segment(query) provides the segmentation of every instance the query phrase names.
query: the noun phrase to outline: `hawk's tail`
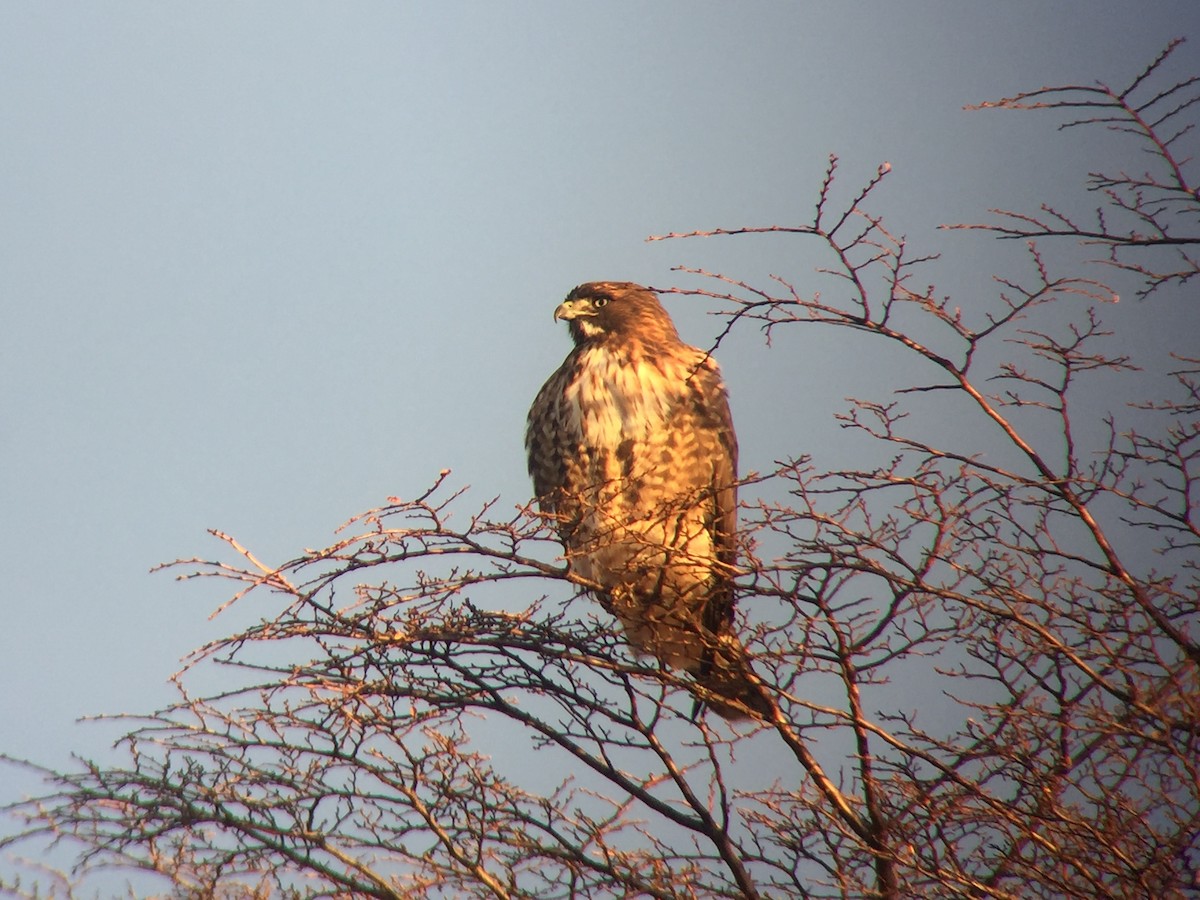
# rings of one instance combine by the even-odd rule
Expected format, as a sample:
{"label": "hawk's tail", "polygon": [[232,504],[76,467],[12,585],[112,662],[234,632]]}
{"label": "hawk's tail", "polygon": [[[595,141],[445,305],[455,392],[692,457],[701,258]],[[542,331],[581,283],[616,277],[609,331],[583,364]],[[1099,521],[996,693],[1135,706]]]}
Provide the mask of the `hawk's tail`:
{"label": "hawk's tail", "polygon": [[744,648],[729,635],[716,640],[711,648],[707,649],[699,667],[692,675],[699,687],[692,717],[697,717],[704,708],[709,708],[727,720],[742,720],[750,718],[770,719],[774,717],[775,705],[752,670]]}

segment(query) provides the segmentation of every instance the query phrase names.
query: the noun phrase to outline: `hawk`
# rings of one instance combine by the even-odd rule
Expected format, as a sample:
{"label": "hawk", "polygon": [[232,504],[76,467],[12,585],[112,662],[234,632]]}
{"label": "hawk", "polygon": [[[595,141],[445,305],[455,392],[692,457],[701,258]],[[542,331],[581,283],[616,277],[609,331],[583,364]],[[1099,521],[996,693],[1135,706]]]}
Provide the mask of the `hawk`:
{"label": "hawk", "polygon": [[745,651],[733,634],[737,445],[725,388],[716,362],[706,353],[681,341],[670,317],[650,289],[628,282],[595,282],[577,286],[554,311],[554,320],[566,319],[575,347],[539,392],[529,412],[526,435],[528,465],[540,509],[555,519],[571,570],[591,584],[603,607],[618,618],[633,649],[657,658],[663,666],[689,672],[702,689],[698,700],[728,719],[769,713],[769,702],[750,675]]}

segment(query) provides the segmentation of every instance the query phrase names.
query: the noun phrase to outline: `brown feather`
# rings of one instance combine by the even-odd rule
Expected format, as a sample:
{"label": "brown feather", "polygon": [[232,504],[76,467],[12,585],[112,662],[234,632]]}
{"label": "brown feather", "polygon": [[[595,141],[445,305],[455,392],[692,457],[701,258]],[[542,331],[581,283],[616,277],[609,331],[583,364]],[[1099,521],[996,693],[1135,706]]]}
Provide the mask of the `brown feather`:
{"label": "brown feather", "polygon": [[749,670],[745,651],[732,633],[734,606],[732,575],[736,560],[736,504],[737,444],[727,397],[717,364],[706,353],[682,343],[670,318],[653,293],[633,283],[597,282],[576,287],[554,313],[568,321],[575,348],[540,390],[530,411],[526,435],[529,469],[541,510],[554,516],[572,571],[601,586],[600,602],[620,620],[631,645],[669,667],[686,670],[698,681],[703,701],[729,719],[769,713],[770,704]]}

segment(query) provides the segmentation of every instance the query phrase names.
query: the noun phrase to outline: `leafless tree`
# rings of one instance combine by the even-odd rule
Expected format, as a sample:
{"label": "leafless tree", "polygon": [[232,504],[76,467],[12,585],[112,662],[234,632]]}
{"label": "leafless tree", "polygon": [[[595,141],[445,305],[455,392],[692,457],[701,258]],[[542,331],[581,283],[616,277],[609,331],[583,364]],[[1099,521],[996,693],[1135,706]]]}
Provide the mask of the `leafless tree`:
{"label": "leafless tree", "polygon": [[1046,87],[980,105],[972,109],[1061,110],[1071,116],[1060,128],[1105,128],[1133,139],[1149,164],[1144,171],[1091,172],[1088,177],[1088,189],[1102,198],[1090,222],[1079,220],[1046,203],[1034,214],[997,209],[990,210],[999,220],[989,224],[959,225],[950,227],[985,230],[1009,239],[1068,238],[1102,250],[1107,265],[1136,274],[1142,282],[1137,295],[1144,298],[1165,285],[1181,285],[1200,275],[1200,259],[1197,255],[1198,188],[1189,171],[1194,158],[1185,148],[1195,145],[1195,106],[1199,101],[1200,76],[1194,76],[1159,89],[1154,86],[1156,72],[1184,40],[1176,39],[1128,86],[1118,90],[1105,84]]}
{"label": "leafless tree", "polygon": [[[48,793],[9,811],[25,823],[18,838],[77,842],[84,865],[115,864],[160,873],[177,897],[1112,897],[1200,897],[1200,496],[1200,358],[1174,357],[1169,396],[1138,370],[1104,320],[1113,295],[1102,270],[1057,274],[1046,245],[1066,238],[1102,249],[1101,264],[1136,280],[1145,304],[1161,302],[1197,274],[1200,204],[1186,147],[1200,106],[1200,78],[1163,82],[1174,43],[1126,87],[1046,87],[983,107],[1057,110],[1071,130],[1110,128],[1144,149],[1147,171],[1090,175],[1100,207],[1087,225],[1047,204],[1034,214],[1000,210],[991,224],[957,226],[1025,240],[1026,275],[999,279],[990,302],[957,305],[916,283],[935,258],[913,252],[870,208],[887,167],[841,202],[832,158],[809,224],[665,235],[672,238],[786,231],[829,252],[816,294],[786,282],[758,286],[707,272],[696,293],[722,301],[723,333],[757,326],[777,348],[801,328],[821,328],[825,339],[896,348],[916,373],[905,386],[881,385],[879,398],[854,400],[841,418],[846,437],[879,462],[831,471],[800,455],[746,481],[741,585],[742,634],[775,709],[744,725],[693,716],[690,681],[631,655],[608,617],[578,590],[543,519],[456,491],[446,471],[415,499],[395,500],[348,523],[333,544],[276,567],[221,533],[221,558],[176,562],[184,577],[230,579],[235,603],[272,611],[262,622],[200,649],[179,678],[179,702],[130,725],[126,763],[47,773]],[[1102,424],[1078,419],[1076,400],[1115,381],[1144,399],[1108,407]],[[188,686],[211,677],[214,665],[230,687],[193,696]]]}

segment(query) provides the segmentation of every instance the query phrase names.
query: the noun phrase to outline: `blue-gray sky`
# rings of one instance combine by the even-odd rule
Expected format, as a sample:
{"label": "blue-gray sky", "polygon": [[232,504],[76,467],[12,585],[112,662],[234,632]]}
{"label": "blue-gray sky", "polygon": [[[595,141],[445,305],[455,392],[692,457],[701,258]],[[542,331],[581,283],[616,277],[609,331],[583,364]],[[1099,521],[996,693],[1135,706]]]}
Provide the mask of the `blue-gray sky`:
{"label": "blue-gray sky", "polygon": [[[220,585],[180,586],[147,570],[162,560],[217,552],[205,528],[222,528],[274,563],[321,543],[352,513],[422,489],[442,470],[511,506],[528,500],[521,434],[529,399],[569,347],[550,311],[574,284],[600,278],[695,286],[670,266],[699,265],[755,281],[777,272],[803,285],[816,259],[800,242],[777,239],[645,243],[647,234],[723,226],[805,222],[829,153],[841,156],[845,185],[857,185],[886,159],[894,168],[881,200],[893,226],[924,250],[947,253],[938,282],[970,294],[989,289],[983,239],[936,232],[938,223],[981,219],[989,206],[1035,207],[1042,198],[1079,197],[1094,141],[1032,114],[962,112],[963,105],[1050,83],[1129,79],[1176,35],[1191,37],[1178,57],[1200,71],[1200,16],[1194,3],[945,3],[322,4],[318,3],[5,3],[0,10],[0,545],[5,576],[0,592],[0,751],[62,765],[69,750],[100,753],[112,731],[73,723],[79,715],[151,709],[171,697],[165,682],[186,652],[227,627],[206,617],[224,596]],[[844,360],[845,348],[803,345],[770,357],[750,338],[722,350],[747,470],[789,453],[837,449],[831,417],[855,377],[887,383],[886,360]],[[719,327],[695,298],[668,301],[691,342],[709,342]]]}

